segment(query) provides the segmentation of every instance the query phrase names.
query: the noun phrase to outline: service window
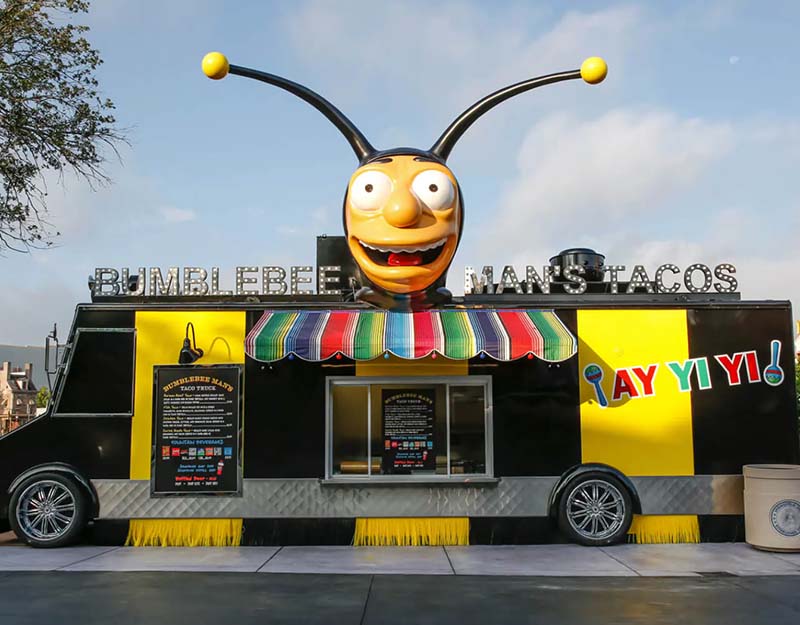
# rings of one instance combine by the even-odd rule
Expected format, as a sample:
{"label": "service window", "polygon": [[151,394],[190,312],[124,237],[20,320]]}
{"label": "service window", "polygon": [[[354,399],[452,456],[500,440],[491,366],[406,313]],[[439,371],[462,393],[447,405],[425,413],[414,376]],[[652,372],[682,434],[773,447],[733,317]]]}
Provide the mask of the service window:
{"label": "service window", "polygon": [[368,477],[444,478],[456,476],[491,476],[491,399],[490,378],[482,376],[444,378],[328,378],[328,451],[327,478]]}
{"label": "service window", "polygon": [[110,330],[102,329],[77,329],[74,346],[68,356],[64,380],[57,398],[55,415],[131,415],[133,408],[135,330],[131,329]]}

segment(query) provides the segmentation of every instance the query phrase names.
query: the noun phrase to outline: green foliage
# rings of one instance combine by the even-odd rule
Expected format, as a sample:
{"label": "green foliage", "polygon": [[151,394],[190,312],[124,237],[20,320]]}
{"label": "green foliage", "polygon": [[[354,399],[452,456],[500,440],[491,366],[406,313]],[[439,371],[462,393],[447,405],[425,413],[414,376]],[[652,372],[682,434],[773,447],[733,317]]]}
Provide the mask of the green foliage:
{"label": "green foliage", "polygon": [[100,98],[95,71],[103,60],[84,37],[89,27],[69,23],[75,15],[88,12],[88,0],[0,0],[0,250],[25,251],[31,247],[51,245],[54,234],[47,220],[45,173],[55,173],[59,180],[65,172],[73,172],[93,185],[108,181],[102,170],[105,147],[115,153],[115,144],[125,139],[116,128],[112,101]]}
{"label": "green foliage", "polygon": [[50,390],[46,387],[41,387],[38,391],[36,397],[36,404],[37,408],[46,408],[50,400],[51,396]]}

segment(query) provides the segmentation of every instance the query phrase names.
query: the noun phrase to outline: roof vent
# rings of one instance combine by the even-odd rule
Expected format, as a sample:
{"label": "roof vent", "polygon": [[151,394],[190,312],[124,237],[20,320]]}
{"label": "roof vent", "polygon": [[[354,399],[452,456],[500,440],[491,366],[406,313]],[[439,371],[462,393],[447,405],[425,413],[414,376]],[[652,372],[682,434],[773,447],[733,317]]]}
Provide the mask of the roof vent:
{"label": "roof vent", "polygon": [[588,281],[603,281],[604,274],[603,269],[605,256],[589,248],[570,248],[562,251],[550,258],[550,265],[554,267],[560,267],[563,275],[564,269],[571,265],[579,265],[584,267],[585,271],[583,277]]}

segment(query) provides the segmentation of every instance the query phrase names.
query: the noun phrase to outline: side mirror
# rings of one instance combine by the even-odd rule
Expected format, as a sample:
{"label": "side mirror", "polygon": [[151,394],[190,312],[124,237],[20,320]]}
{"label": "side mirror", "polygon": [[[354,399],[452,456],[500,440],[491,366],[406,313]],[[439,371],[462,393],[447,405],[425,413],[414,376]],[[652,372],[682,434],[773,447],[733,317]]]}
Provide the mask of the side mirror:
{"label": "side mirror", "polygon": [[52,393],[52,383],[50,377],[51,375],[56,373],[59,365],[60,347],[57,335],[57,327],[55,323],[52,332],[48,334],[45,340],[45,369],[48,379],[48,385]]}

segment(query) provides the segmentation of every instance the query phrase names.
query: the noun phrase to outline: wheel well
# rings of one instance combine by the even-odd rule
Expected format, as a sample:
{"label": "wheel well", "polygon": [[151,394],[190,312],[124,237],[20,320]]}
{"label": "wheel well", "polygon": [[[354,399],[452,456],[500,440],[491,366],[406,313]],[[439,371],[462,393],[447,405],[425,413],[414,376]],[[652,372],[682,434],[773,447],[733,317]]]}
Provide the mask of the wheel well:
{"label": "wheel well", "polygon": [[96,492],[90,480],[83,475],[76,467],[65,463],[49,463],[35,466],[28,469],[14,479],[8,489],[8,493],[10,496],[24,480],[41,473],[58,473],[72,478],[85,492],[88,497],[90,505],[90,519],[95,518],[99,512],[99,500]]}
{"label": "wheel well", "polygon": [[563,473],[554,487],[551,492],[548,504],[548,513],[551,519],[555,519],[558,514],[558,508],[560,499],[568,483],[574,478],[586,473],[593,472],[605,473],[616,478],[623,484],[630,494],[634,514],[641,514],[641,504],[637,490],[631,480],[623,473],[612,466],[600,463],[587,463],[573,466],[570,469]]}

